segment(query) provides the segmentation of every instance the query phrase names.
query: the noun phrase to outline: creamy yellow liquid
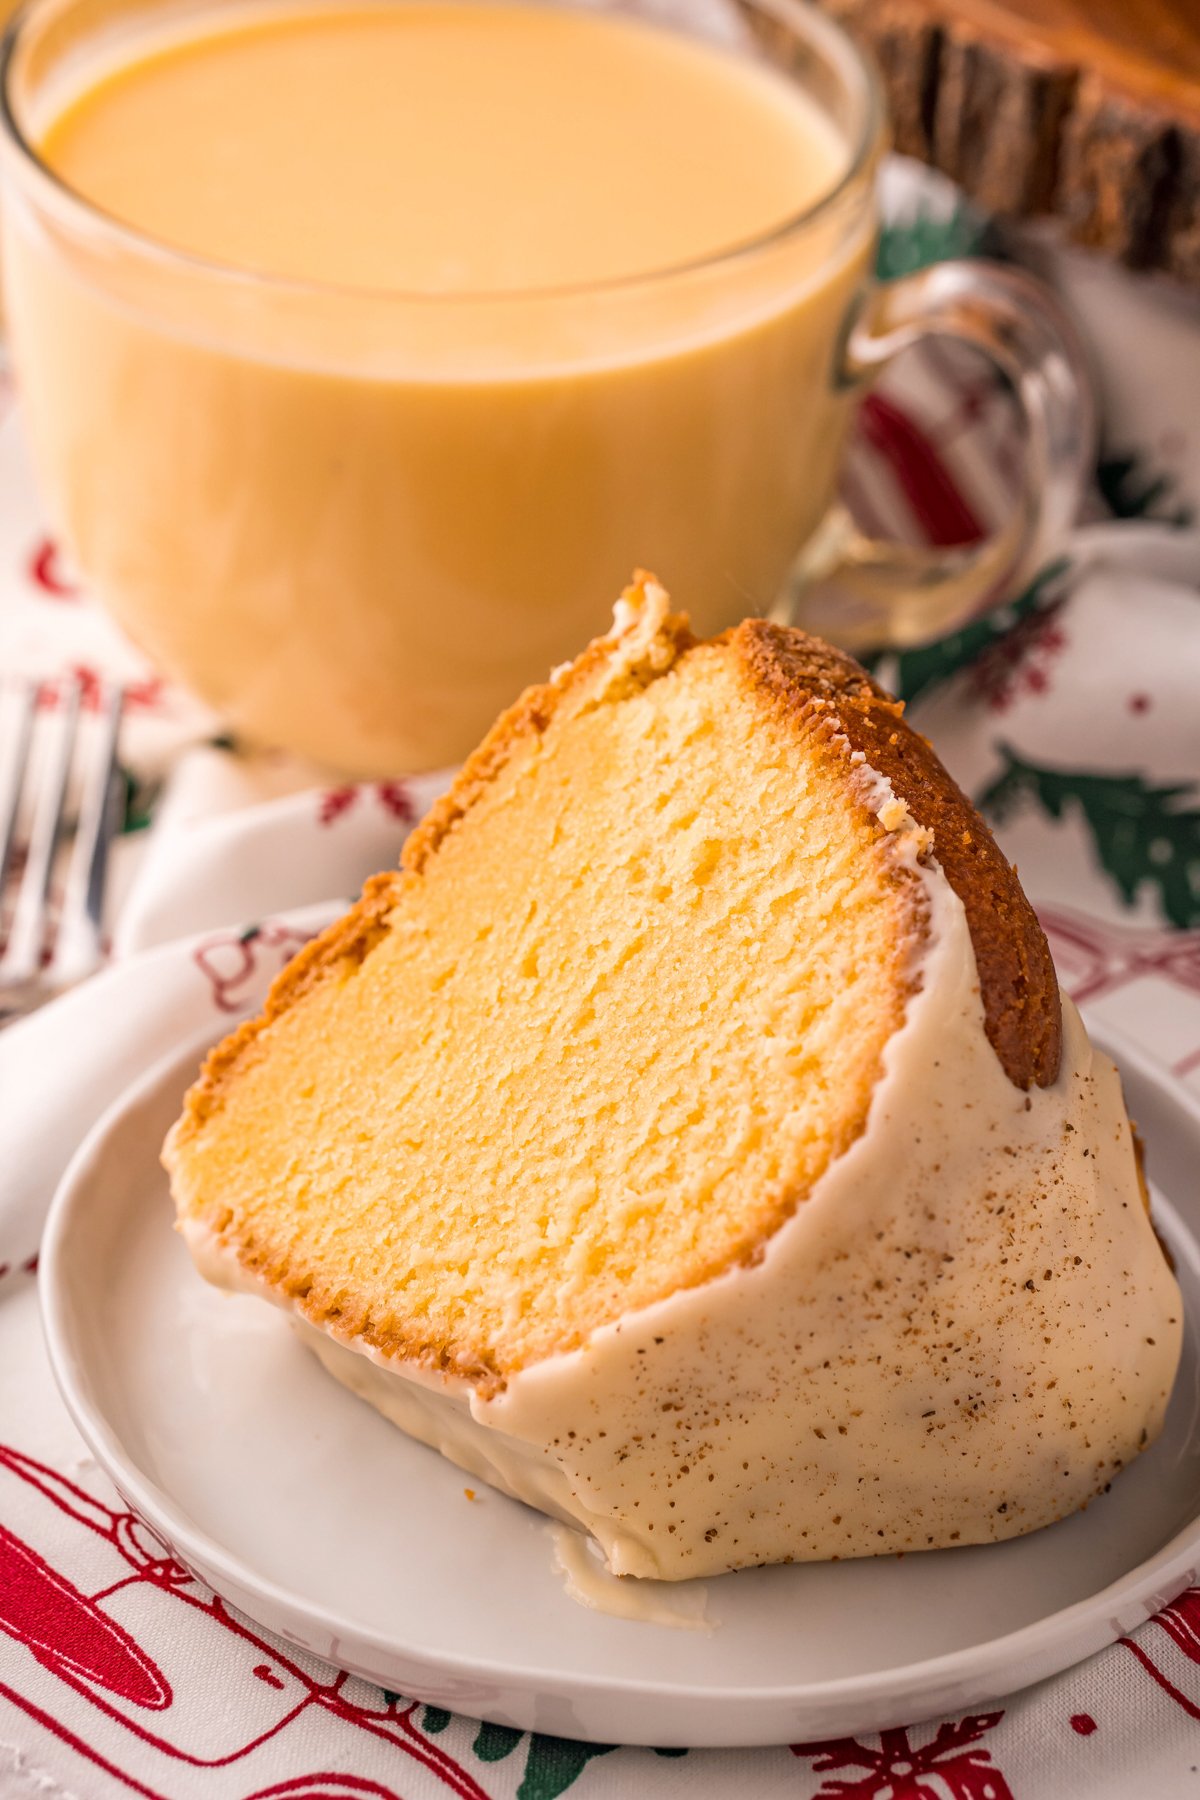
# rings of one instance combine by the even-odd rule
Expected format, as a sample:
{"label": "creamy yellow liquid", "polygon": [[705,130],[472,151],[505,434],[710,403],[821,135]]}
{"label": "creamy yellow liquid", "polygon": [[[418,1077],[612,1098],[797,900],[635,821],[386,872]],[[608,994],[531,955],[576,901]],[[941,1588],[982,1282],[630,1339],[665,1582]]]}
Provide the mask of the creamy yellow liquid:
{"label": "creamy yellow liquid", "polygon": [[191,38],[114,72],[70,104],[42,138],[42,155],[71,186],[109,212],[163,241],[227,263],[303,280],[423,292],[524,290],[635,277],[707,257],[770,231],[833,186],[847,159],[835,134],[771,71],[635,22],[528,5],[409,0],[401,6],[291,11],[203,38]]}
{"label": "creamy yellow liquid", "polygon": [[[366,773],[459,757],[502,703],[597,630],[634,563],[653,565],[706,628],[767,605],[827,502],[844,403],[831,389],[833,344],[869,252],[869,224],[838,217],[753,255],[721,257],[779,229],[838,185],[850,151],[806,97],[766,64],[619,16],[470,0],[217,12],[103,59],[41,125],[40,153],[68,187],[134,232],[98,249],[62,221],[43,233],[8,222],[8,306],[35,445],[80,563],[136,637],[250,733]],[[139,236],[188,254],[177,266],[142,251]],[[254,272],[268,281],[236,281],[204,264]]]}

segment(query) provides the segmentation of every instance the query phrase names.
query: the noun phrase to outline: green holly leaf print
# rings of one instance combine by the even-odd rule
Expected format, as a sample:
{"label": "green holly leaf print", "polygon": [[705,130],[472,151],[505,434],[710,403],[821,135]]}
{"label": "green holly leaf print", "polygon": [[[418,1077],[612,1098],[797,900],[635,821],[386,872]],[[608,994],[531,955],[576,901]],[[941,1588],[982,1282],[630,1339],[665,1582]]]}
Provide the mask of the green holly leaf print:
{"label": "green holly leaf print", "polygon": [[[1071,565],[1064,557],[1047,566],[1021,595],[998,606],[954,632],[927,645],[889,655],[885,684],[907,705],[928,694],[967,667],[1029,617],[1058,607],[1063,597],[1063,584]],[[866,663],[873,670],[880,666],[883,656],[877,656]]]}
{"label": "green holly leaf print", "polygon": [[527,1761],[522,1781],[517,1790],[516,1800],[555,1800],[572,1785],[592,1758],[610,1753],[614,1746],[589,1744],[535,1733],[531,1736]]}
{"label": "green holly leaf print", "polygon": [[1113,516],[1119,519],[1153,518],[1180,528],[1192,523],[1192,509],[1177,499],[1175,479],[1170,475],[1152,468],[1143,453],[1132,453],[1102,457],[1096,467],[1096,481],[1102,497]]}
{"label": "green holly leaf print", "polygon": [[[449,1710],[431,1705],[426,1705],[423,1712],[422,1725],[425,1731],[431,1734],[439,1734],[448,1728],[453,1717]],[[391,1703],[401,1696],[391,1694],[388,1690],[384,1690],[385,1698]]]}
{"label": "green holly leaf print", "polygon": [[157,790],[151,785],[143,784],[124,764],[118,764],[116,774],[119,785],[119,834],[126,835],[147,829],[151,823],[154,807],[158,797]]}
{"label": "green holly leaf print", "polygon": [[495,1723],[483,1722],[480,1726],[473,1745],[474,1754],[485,1762],[499,1761],[511,1754],[524,1734],[520,1729],[507,1727]]}
{"label": "green holly leaf print", "polygon": [[886,281],[916,272],[941,261],[983,253],[988,232],[987,222],[969,206],[961,204],[947,217],[937,217],[925,212],[905,221],[884,225],[877,252],[876,271],[880,280]]}
{"label": "green holly leaf print", "polygon": [[1171,924],[1182,929],[1200,926],[1200,806],[1184,803],[1200,792],[1189,784],[1156,784],[1135,772],[1115,775],[1051,768],[1024,761],[1007,745],[997,745],[1005,767],[977,799],[981,809],[1001,820],[1030,799],[1056,821],[1075,807],[1087,826],[1100,864],[1129,905],[1145,883],[1155,889],[1164,915]]}

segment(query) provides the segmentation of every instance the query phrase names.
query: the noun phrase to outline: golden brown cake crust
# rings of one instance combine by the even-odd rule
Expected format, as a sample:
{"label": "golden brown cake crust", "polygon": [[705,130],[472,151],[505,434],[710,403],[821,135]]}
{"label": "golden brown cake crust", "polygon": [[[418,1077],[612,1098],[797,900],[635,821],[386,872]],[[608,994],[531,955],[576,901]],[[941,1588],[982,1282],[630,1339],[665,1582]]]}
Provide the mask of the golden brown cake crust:
{"label": "golden brown cake crust", "polygon": [[261,1015],[245,1021],[209,1052],[196,1082],[186,1096],[184,1112],[172,1136],[186,1137],[202,1125],[213,1109],[221,1083],[270,1022],[292,1006],[333,967],[346,960],[361,962],[386,930],[386,918],[394,903],[400,880],[398,873],[388,871],[369,878],[355,907],[335,921],[297,953],[271,984]]}
{"label": "golden brown cake crust", "polygon": [[988,1037],[1009,1079],[1020,1088],[1051,1085],[1057,1076],[1061,1054],[1061,1004],[1056,976],[1044,932],[1012,869],[969,800],[945,770],[927,741],[903,722],[903,703],[888,696],[853,659],[799,630],[750,619],[726,636],[757,691],[810,726],[816,714],[828,720],[829,733],[843,737],[890,785],[916,822],[932,834],[934,854],[965,910],[977,962]]}
{"label": "golden brown cake crust", "polygon": [[[1046,939],[1013,871],[970,802],[942,767],[931,748],[902,718],[903,704],[889,697],[851,657],[795,628],[750,619],[713,641],[730,646],[756,692],[803,723],[806,731],[842,738],[888,781],[918,823],[933,835],[935,855],[965,909],[979,970],[987,1034],[1009,1079],[1018,1087],[1049,1086],[1057,1075],[1061,1049],[1061,1011],[1058,987]],[[596,673],[613,653],[615,638],[595,641],[557,680],[529,687],[501,717],[405,844],[400,870],[371,877],[358,903],[298,954],[273,983],[261,1017],[245,1023],[211,1051],[188,1097],[174,1139],[184,1142],[210,1115],[224,1081],[266,1027],[339,963],[362,960],[385,932],[387,916],[408,884],[419,881],[425,866],[525,738],[543,733],[563,701]],[[697,646],[684,615],[671,615],[663,631],[678,656]],[[634,668],[625,677],[631,686],[653,677]]]}

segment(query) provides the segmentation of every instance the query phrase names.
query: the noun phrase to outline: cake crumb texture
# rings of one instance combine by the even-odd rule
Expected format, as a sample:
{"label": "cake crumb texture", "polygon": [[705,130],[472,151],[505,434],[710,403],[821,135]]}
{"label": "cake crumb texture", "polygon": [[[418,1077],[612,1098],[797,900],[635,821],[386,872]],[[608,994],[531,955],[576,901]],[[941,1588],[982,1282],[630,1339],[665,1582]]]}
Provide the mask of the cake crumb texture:
{"label": "cake crumb texture", "polygon": [[924,888],[899,832],[884,828],[871,780],[891,783],[890,820],[909,819],[965,904],[980,965],[988,1036],[1015,1086],[1054,1079],[1059,997],[1040,928],[986,829],[891,701],[849,660],[801,633],[754,622],[698,645],[650,577],[628,591],[620,628],[507,712],[408,844],[402,870],[373,878],[356,908],[298,956],[276,985],[264,1014],[214,1051],[166,1150],[181,1218],[201,1222],[253,1273],[338,1337],[500,1390],[514,1372],[585,1343],[600,1326],[753,1260],[864,1127],[887,1044],[903,1022],[929,928]]}

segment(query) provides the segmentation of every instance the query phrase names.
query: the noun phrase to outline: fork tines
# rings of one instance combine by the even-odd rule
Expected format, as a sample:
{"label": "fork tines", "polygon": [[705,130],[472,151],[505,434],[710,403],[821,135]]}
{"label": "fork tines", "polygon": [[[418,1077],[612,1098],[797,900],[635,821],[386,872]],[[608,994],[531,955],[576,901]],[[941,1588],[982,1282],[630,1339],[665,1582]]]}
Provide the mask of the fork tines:
{"label": "fork tines", "polygon": [[[124,694],[116,685],[100,687],[95,718],[82,719],[84,686],[77,678],[51,683],[12,683],[0,688],[0,932],[5,904],[9,904],[7,936],[0,954],[0,1016],[23,1012],[93,971],[102,958],[102,911],[110,844],[119,826],[120,796],[116,752]],[[71,833],[72,815],[77,821],[55,929],[51,889],[57,861]]]}

